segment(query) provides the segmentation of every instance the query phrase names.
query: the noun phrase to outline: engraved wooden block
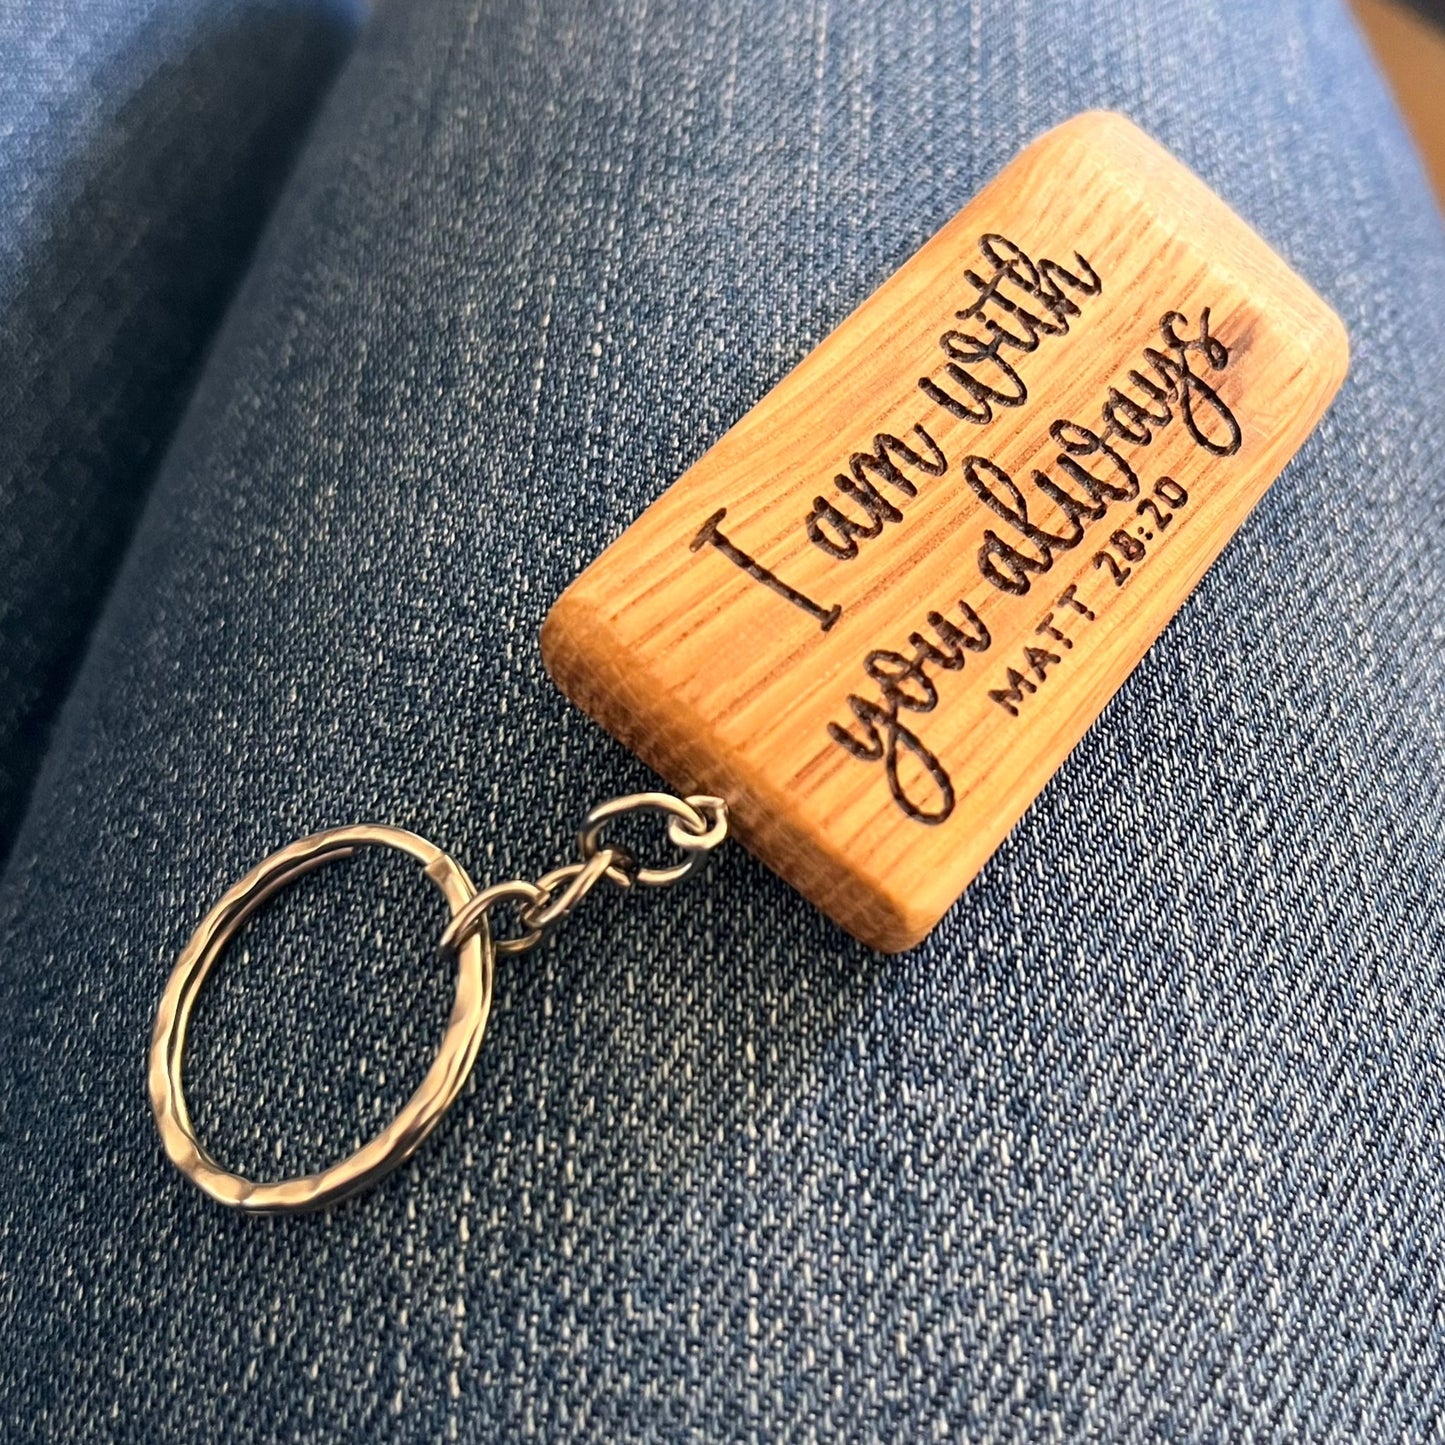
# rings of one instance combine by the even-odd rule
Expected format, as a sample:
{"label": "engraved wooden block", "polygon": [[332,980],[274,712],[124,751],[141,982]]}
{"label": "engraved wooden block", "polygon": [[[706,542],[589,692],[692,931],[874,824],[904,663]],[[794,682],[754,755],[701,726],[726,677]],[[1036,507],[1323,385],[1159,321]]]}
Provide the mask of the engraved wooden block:
{"label": "engraved wooden block", "polygon": [[1123,117],[1091,112],[1038,139],[670,487],[562,596],[543,625],[543,660],[564,692],[682,791],[725,796],[742,842],[826,913],[867,944],[892,951],[917,943],[952,904],[1073,747],[1327,408],[1348,367],[1348,337],[1332,310],[1195,176]]}

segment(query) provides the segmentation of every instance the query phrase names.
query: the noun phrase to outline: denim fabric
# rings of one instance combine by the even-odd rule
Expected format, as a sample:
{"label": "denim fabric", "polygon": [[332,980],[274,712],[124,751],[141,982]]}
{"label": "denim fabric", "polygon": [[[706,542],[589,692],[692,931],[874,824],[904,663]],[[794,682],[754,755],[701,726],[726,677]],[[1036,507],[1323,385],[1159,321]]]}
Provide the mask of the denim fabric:
{"label": "denim fabric", "polygon": [[358,0],[18,0],[0,6],[0,631],[0,859],[10,845],[49,732],[206,346],[322,91],[345,52]]}
{"label": "denim fabric", "polygon": [[[60,724],[0,900],[4,1059],[0,1066],[0,1420],[7,1439],[787,1439],[1430,1440],[1445,1421],[1445,1188],[1442,591],[1445,580],[1445,237],[1401,128],[1339,3],[950,0],[394,0],[379,11],[341,78],[214,350]],[[1128,111],[1218,188],[1339,307],[1354,337],[1353,374],[1328,418],[990,865],[925,945],[893,959],[857,947],[737,848],[685,892],[599,898],[545,949],[502,965],[481,1061],[452,1115],[409,1165],[368,1196],[322,1216],[250,1220],[211,1206],[162,1160],[142,1084],[152,1011],[178,948],[229,880],[298,833],[359,818],[415,827],[491,881],[562,862],[583,807],[650,776],[549,686],[534,637],[551,599],[636,513],[1043,127],[1100,104]],[[192,1102],[201,1132],[233,1166],[281,1175],[337,1157],[384,1122],[425,1068],[450,1002],[440,899],[404,861],[372,856],[311,875],[260,918],[208,987],[193,1028]]]}

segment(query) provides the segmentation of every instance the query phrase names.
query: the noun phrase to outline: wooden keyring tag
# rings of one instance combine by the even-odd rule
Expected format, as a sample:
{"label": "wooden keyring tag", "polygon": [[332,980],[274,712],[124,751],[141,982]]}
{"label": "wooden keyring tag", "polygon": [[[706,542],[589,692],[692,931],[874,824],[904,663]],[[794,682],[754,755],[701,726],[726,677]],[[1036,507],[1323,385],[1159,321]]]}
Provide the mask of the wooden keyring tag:
{"label": "wooden keyring tag", "polygon": [[564,693],[683,792],[725,797],[736,833],[757,856],[858,939],[885,952],[911,947],[935,925],[1041,790],[1323,414],[1348,370],[1348,339],[1338,316],[1216,194],[1126,118],[1088,112],[1039,138],[716,443],[571,585],[542,628],[543,661]]}

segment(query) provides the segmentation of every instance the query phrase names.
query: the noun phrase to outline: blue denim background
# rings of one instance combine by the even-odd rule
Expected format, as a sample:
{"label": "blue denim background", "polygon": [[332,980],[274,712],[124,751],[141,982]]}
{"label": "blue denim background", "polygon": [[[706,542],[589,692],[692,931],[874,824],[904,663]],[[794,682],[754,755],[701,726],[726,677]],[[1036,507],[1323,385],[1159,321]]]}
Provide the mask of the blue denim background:
{"label": "blue denim background", "polygon": [[[1442,1218],[1442,645],[1445,237],[1399,125],[1340,4],[797,0],[398,0],[382,8],[338,84],[210,361],[67,707],[3,888],[0,1422],[12,1439],[800,1439],[1427,1440],[1441,1430],[1445,1222]],[[1097,104],[1124,109],[1201,172],[1338,306],[1353,334],[1354,371],[1329,417],[1008,842],[926,945],[893,959],[858,948],[738,849],[684,894],[605,898],[538,954],[504,965],[478,1070],[451,1117],[411,1164],[366,1198],[317,1218],[242,1219],[208,1204],[163,1162],[143,1091],[151,1013],[176,952],[223,887],[268,850],[311,828],[364,817],[416,827],[491,880],[560,862],[587,802],[647,783],[647,773],[553,691],[534,638],[549,602],[596,551],[1039,130]],[[379,1126],[422,1073],[450,1002],[439,899],[404,862],[370,858],[313,875],[261,918],[201,1001],[190,1078],[198,1126],[233,1165],[281,1174],[336,1156]]]}
{"label": "blue denim background", "polygon": [[11,843],[53,722],[228,294],[237,283],[318,98],[340,62],[357,18],[358,0],[10,0],[0,8],[0,597],[0,859]]}

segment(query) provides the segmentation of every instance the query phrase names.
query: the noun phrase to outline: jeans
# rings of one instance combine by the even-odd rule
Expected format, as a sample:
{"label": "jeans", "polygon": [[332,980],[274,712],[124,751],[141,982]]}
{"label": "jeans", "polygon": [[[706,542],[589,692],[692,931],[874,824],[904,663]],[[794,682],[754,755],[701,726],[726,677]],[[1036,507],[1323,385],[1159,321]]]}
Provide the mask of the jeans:
{"label": "jeans", "polygon": [[321,92],[341,59],[356,21],[354,0],[12,0],[0,10],[0,494],[0,860],[9,849],[54,721],[215,325],[240,275]]}
{"label": "jeans", "polygon": [[[1150,5],[1131,0],[393,0],[374,15],[306,147],[210,356],[63,712],[0,895],[0,1419],[7,1439],[270,1439],[1427,1440],[1445,1420],[1444,768],[1442,644],[1445,237],[1408,142],[1339,0]],[[586,806],[653,780],[548,684],[534,639],[552,598],[607,542],[1038,131],[1093,105],[1123,109],[1205,177],[1338,308],[1353,336],[1353,372],[1327,418],[981,876],[923,946],[890,959],[857,946],[737,848],[683,891],[599,896],[542,950],[501,964],[489,1033],[462,1099],[413,1161],[367,1196],[320,1216],[247,1219],[212,1206],[165,1165],[142,1086],[152,1012],[177,950],[224,887],[264,854],[305,831],[362,818],[414,827],[490,882],[564,862]],[[186,1079],[200,1134],[231,1167],[279,1178],[338,1158],[383,1125],[425,1070],[450,1004],[438,897],[403,860],[371,855],[309,876],[257,918],[200,1000]]]}

